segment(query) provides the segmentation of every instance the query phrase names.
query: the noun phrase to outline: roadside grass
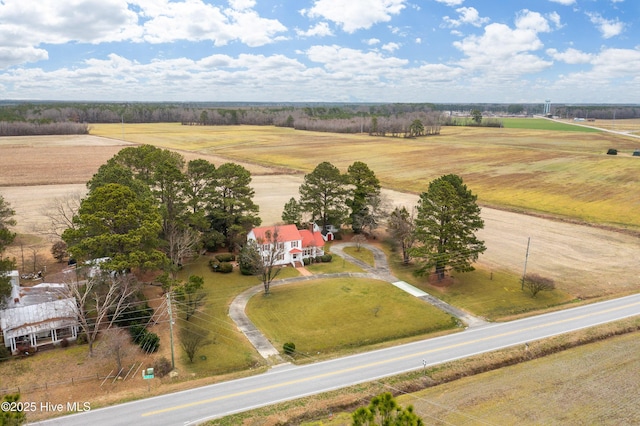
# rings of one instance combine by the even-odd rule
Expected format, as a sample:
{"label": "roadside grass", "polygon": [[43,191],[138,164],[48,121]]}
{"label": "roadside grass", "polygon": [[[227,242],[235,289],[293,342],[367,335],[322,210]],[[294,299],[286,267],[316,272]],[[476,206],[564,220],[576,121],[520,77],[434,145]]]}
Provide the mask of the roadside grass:
{"label": "roadside grass", "polygon": [[[182,126],[178,123],[125,125],[125,140],[205,154],[212,154],[234,161],[245,161],[297,172],[309,173],[331,152],[331,163],[345,172],[355,157],[366,163],[376,174],[385,188],[417,194],[426,190],[430,181],[442,175],[452,173],[460,175],[471,190],[476,193],[481,204],[535,212],[590,222],[640,230],[640,200],[637,196],[637,173],[640,159],[629,155],[610,156],[605,154],[610,147],[630,153],[639,146],[636,138],[603,132],[563,131],[544,129],[506,128],[443,127],[441,135],[412,139],[374,137],[363,134],[338,134],[296,131],[292,129],[263,126]],[[92,125],[92,134],[121,138],[121,124]],[[538,120],[548,127],[547,120]],[[393,148],[393,156],[388,155]]]}
{"label": "roadside grass", "polygon": [[[540,118],[500,118],[499,120],[503,122],[504,127],[516,129],[531,129],[542,130],[563,131],[586,132],[590,133],[601,132],[601,130],[588,127],[579,126],[568,123],[559,122]],[[581,124],[591,124],[586,122]]]}
{"label": "roadside grass", "polygon": [[420,335],[456,328],[456,321],[449,315],[383,281],[351,278],[333,278],[294,284],[273,288],[269,296],[256,295],[249,301],[246,312],[254,323],[278,349],[286,342],[295,342],[297,356],[304,357],[356,348],[391,340]]}
{"label": "roadside grass", "polygon": [[371,266],[375,266],[374,256],[372,251],[362,247],[359,249],[356,247],[344,247],[343,250],[345,253],[353,257],[366,263]]}
{"label": "roadside grass", "polygon": [[[221,418],[206,423],[212,425],[234,425],[256,426],[268,424],[292,424],[310,426],[334,426],[351,425],[351,411],[368,404],[371,398],[384,392],[392,392],[403,407],[413,405],[418,415],[429,424],[500,424],[637,424],[640,413],[636,399],[639,383],[630,371],[637,371],[640,360],[635,354],[640,350],[640,317],[631,318],[530,343],[529,350],[518,346],[437,365],[392,377],[384,378],[321,394],[302,398]],[[613,357],[610,347],[616,351]]]}
{"label": "roadside grass", "polygon": [[564,351],[546,357],[468,377],[398,398],[398,402],[403,406],[413,405],[417,414],[433,419],[437,419],[443,424],[463,424],[479,422],[486,424],[640,424],[640,417],[636,397],[640,392],[640,382],[632,377],[629,372],[640,370],[640,358],[636,356],[640,348],[639,333],[635,332]]}
{"label": "roadside grass", "polygon": [[[262,284],[257,276],[247,276],[240,274],[236,266],[231,274],[213,273],[208,266],[209,256],[204,256],[192,263],[185,265],[179,276],[184,281],[191,275],[198,275],[204,277],[204,288],[207,294],[204,305],[188,322],[205,336],[208,330],[207,339],[213,342],[205,346],[197,353],[191,364],[180,346],[178,329],[175,334],[175,354],[181,357],[181,362],[189,371],[197,376],[204,376],[260,367],[264,362],[257,352],[235,325],[228,315],[228,305],[237,295],[247,289]],[[293,268],[283,268],[277,279],[297,276],[300,274]],[[177,322],[178,328],[188,326],[183,313],[177,313]]]}
{"label": "roadside grass", "polygon": [[575,297],[557,288],[552,291],[542,291],[533,299],[529,292],[521,290],[521,276],[506,270],[487,270],[476,265],[476,270],[468,273],[454,273],[440,283],[429,277],[416,277],[413,273],[417,267],[413,262],[408,265],[403,265],[399,256],[385,245],[385,250],[389,259],[389,264],[393,274],[397,277],[452,305],[465,310],[475,315],[494,321],[506,320],[510,317],[547,309],[575,301]]}

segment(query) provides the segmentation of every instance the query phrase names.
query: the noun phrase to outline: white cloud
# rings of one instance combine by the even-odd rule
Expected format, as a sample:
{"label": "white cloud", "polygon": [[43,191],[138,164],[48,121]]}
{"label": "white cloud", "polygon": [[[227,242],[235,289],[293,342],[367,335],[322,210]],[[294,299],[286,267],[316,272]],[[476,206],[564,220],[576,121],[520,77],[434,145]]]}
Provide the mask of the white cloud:
{"label": "white cloud", "polygon": [[575,3],[577,1],[575,0],[549,0],[552,2],[567,6],[569,6]]}
{"label": "white cloud", "polygon": [[464,7],[456,9],[460,17],[457,19],[450,18],[449,16],[444,16],[443,19],[445,22],[447,27],[458,27],[464,24],[469,24],[478,27],[482,26],[482,25],[487,23],[491,20],[486,17],[480,17],[479,12],[475,8],[471,7]]}
{"label": "white cloud", "polygon": [[93,44],[128,41],[154,43],[169,43],[177,40],[198,41],[208,40],[219,46],[237,40],[251,47],[260,46],[284,39],[282,35],[288,29],[277,20],[264,18],[251,8],[255,5],[255,0],[229,0],[229,9],[223,9],[200,0],[182,0],[178,1],[156,0],[69,0],[62,7],[57,0],[38,0],[37,7],[25,0],[0,0],[0,20],[3,24],[0,33],[0,46],[13,48],[11,53],[5,52],[0,58],[0,67],[4,67],[47,59],[47,52],[38,46],[45,44],[63,44],[71,42],[89,43]]}
{"label": "white cloud", "polygon": [[222,10],[216,6],[206,4],[199,0],[184,0],[186,1],[166,3],[164,8],[159,10],[154,3],[148,7],[145,2],[142,13],[150,19],[144,23],[144,33],[142,37],[146,42],[155,43],[171,42],[178,40],[198,41],[209,40],[221,47],[234,39],[255,48],[282,39],[276,35],[287,30],[278,20],[262,18],[253,10],[245,8],[252,3],[248,1],[239,1],[233,6],[240,9],[230,9]]}
{"label": "white cloud", "polygon": [[561,28],[563,25],[561,21],[561,18],[559,14],[555,12],[552,12],[547,15],[549,20],[554,24],[555,28]]}
{"label": "white cloud", "polygon": [[255,0],[229,0],[228,2],[230,7],[234,10],[244,10],[253,8],[255,6],[256,2]]}
{"label": "white cloud", "polygon": [[372,46],[380,43],[380,40],[376,38],[370,38],[372,39],[365,40],[365,44]]}
{"label": "white cloud", "polygon": [[348,33],[352,33],[361,29],[367,29],[377,23],[390,21],[392,16],[399,14],[401,10],[405,8],[404,4],[407,0],[351,0],[347,2],[340,0],[315,0],[313,7],[300,12],[312,18],[318,17],[332,21],[341,26],[344,31]]}
{"label": "white cloud", "polygon": [[624,30],[625,24],[621,22],[616,18],[615,20],[610,20],[603,18],[600,14],[587,12],[587,16],[589,16],[590,20],[598,29],[602,33],[603,38],[607,39],[619,35]]}
{"label": "white cloud", "polygon": [[576,49],[572,48],[567,49],[563,52],[560,52],[555,49],[551,48],[545,52],[555,60],[561,61],[570,64],[580,64],[589,63],[593,58],[592,54],[585,53]]}
{"label": "white cloud", "polygon": [[401,47],[401,44],[391,42],[384,44],[381,48],[386,51],[389,52],[393,52]]}
{"label": "white cloud", "polygon": [[465,0],[436,0],[437,2],[442,3],[448,6],[458,6],[465,2],[463,1]]}
{"label": "white cloud", "polygon": [[513,29],[504,24],[498,23],[489,24],[485,28],[484,34],[480,36],[472,35],[452,44],[466,56],[458,63],[469,71],[480,72],[487,75],[511,77],[523,74],[539,72],[551,66],[552,63],[530,53],[542,48],[543,44],[538,37],[538,32],[547,32],[551,30],[547,20],[540,13],[523,10],[517,14],[515,21],[515,28]]}
{"label": "white cloud", "polygon": [[305,31],[301,31],[303,30],[296,29],[296,34],[303,37],[312,37],[317,36],[315,37],[332,36],[333,33],[326,22],[321,22]]}
{"label": "white cloud", "polygon": [[326,69],[335,72],[344,72],[353,75],[353,70],[358,69],[360,74],[376,74],[382,70],[386,73],[390,73],[395,68],[400,68],[408,64],[408,60],[391,57],[385,57],[377,52],[364,52],[335,45],[325,46],[313,46],[306,51],[308,57],[311,61],[323,64]]}
{"label": "white cloud", "polygon": [[78,0],[66,3],[63,8],[57,1],[48,0],[38,1],[37,6],[22,0],[5,0],[0,3],[0,21],[3,27],[0,33],[0,45],[8,45],[36,46],[42,43],[61,44],[73,41],[91,43],[122,41],[130,38],[140,31],[136,27],[138,18],[135,12],[129,11],[126,0]]}
{"label": "white cloud", "polygon": [[14,47],[0,47],[0,69],[10,67],[14,65],[22,64],[28,62],[35,62],[48,59],[48,51],[29,46],[25,47]]}

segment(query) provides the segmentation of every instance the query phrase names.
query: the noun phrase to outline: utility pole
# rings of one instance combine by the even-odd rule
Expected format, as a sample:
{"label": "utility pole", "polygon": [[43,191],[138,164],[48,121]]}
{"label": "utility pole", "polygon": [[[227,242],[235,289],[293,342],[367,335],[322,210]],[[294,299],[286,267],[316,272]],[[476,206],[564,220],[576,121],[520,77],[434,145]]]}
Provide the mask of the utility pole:
{"label": "utility pole", "polygon": [[171,293],[170,291],[166,293],[169,318],[170,334],[171,357],[172,370],[175,369],[174,347],[173,342],[173,319],[172,310],[171,297]]}
{"label": "utility pole", "polygon": [[523,292],[524,288],[524,285],[526,273],[528,258],[529,254],[530,242],[530,237],[528,237],[527,249],[526,252],[524,265],[524,269],[522,278],[521,283],[521,289]]}

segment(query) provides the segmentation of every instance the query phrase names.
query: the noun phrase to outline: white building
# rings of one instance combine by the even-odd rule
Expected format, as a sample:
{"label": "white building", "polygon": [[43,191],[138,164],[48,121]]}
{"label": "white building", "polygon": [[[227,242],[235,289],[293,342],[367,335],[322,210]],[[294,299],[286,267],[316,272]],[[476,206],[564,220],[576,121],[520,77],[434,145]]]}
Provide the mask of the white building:
{"label": "white building", "polygon": [[[304,258],[313,258],[324,255],[324,247],[325,241],[322,234],[315,224],[310,230],[298,230],[295,225],[284,225],[254,228],[247,234],[247,241],[254,241],[264,258],[273,248],[273,244],[278,244],[279,254],[275,265],[283,265],[302,266]],[[277,241],[273,241],[276,230],[278,235]]]}
{"label": "white building", "polygon": [[21,287],[19,283],[19,276],[18,271],[11,271],[9,275],[12,286],[12,292],[7,304],[7,308],[0,312],[0,325],[4,338],[4,343],[14,354],[18,352],[20,348],[37,348],[41,346],[58,343],[63,339],[73,340],[77,338],[78,328],[78,322],[75,298],[63,297],[64,284],[56,284],[44,283],[31,287]]}

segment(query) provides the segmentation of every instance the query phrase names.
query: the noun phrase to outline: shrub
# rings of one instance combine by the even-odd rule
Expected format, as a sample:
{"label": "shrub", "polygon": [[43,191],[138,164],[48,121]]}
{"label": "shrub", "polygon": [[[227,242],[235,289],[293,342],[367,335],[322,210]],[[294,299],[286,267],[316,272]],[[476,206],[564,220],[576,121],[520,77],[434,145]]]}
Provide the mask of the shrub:
{"label": "shrub", "polygon": [[295,352],[295,348],[296,348],[295,344],[291,342],[288,342],[283,345],[283,350],[286,355],[293,355]]}
{"label": "shrub", "polygon": [[162,356],[161,358],[155,360],[153,366],[154,370],[154,374],[161,378],[167,375],[172,369],[172,365],[170,361],[166,357]]}
{"label": "shrub", "polygon": [[221,262],[218,267],[217,272],[224,273],[231,273],[233,270],[233,266],[231,263],[227,262]]}
{"label": "shrub", "polygon": [[322,261],[322,256],[316,256],[314,260],[315,263],[321,263]]}
{"label": "shrub", "polygon": [[311,260],[308,258],[303,258],[303,265],[307,266],[311,264]]}
{"label": "shrub", "polygon": [[69,342],[67,338],[63,338],[59,343],[61,348],[67,348],[69,346]]}
{"label": "shrub", "polygon": [[145,328],[145,334],[141,342],[140,341],[140,346],[142,350],[148,353],[152,353],[156,352],[159,348],[160,344],[160,339],[158,335],[154,333],[148,332]]}
{"label": "shrub", "polygon": [[10,357],[11,359],[11,354],[8,348],[7,348],[4,344],[0,345],[0,362],[8,360]]}
{"label": "shrub", "polygon": [[146,329],[144,325],[137,324],[130,327],[129,326],[129,331],[132,338],[132,341],[136,344],[140,345],[140,342],[143,340],[146,333]]}
{"label": "shrub", "polygon": [[221,253],[223,254],[219,254],[215,255],[215,259],[219,260],[217,261],[220,262],[230,262],[235,260],[235,255],[231,253]]}
{"label": "shrub", "polygon": [[607,154],[608,155],[617,155],[617,149],[610,148],[612,149],[608,149]]}
{"label": "shrub", "polygon": [[322,256],[321,257],[322,262],[323,262],[327,263],[332,261],[332,255],[330,254],[326,254]]}
{"label": "shrub", "polygon": [[138,324],[148,324],[154,312],[147,302],[141,305],[130,306],[123,310],[121,314],[117,317],[116,321],[117,325],[124,328]]}
{"label": "shrub", "polygon": [[208,264],[209,264],[209,266],[213,272],[218,272],[218,270],[220,263],[217,259],[211,259]]}
{"label": "shrub", "polygon": [[87,344],[88,340],[85,332],[82,332],[77,335],[76,342],[78,344]]}

